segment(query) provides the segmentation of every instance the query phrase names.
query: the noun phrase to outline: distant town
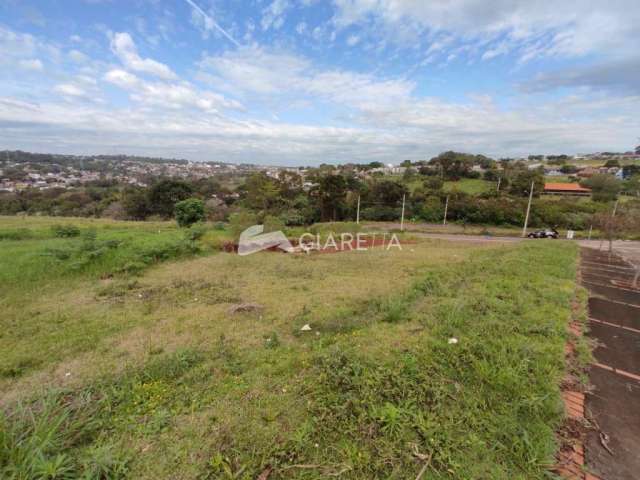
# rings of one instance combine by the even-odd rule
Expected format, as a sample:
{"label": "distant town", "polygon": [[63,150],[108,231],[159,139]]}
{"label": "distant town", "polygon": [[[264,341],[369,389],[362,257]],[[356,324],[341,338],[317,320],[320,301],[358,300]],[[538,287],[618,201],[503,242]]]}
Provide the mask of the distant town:
{"label": "distant town", "polygon": [[[126,185],[146,187],[157,178],[178,178],[194,180],[212,177],[227,178],[245,176],[254,172],[263,172],[270,177],[278,178],[283,171],[294,172],[305,178],[311,167],[264,166],[251,164],[234,164],[218,162],[200,162],[184,160],[118,155],[79,156],[73,155],[38,154],[20,151],[0,151],[0,192],[17,192],[29,189],[70,189],[94,182],[110,182]],[[591,177],[596,174],[611,174],[622,181],[632,174],[625,174],[624,166],[640,161],[640,152],[600,152],[580,155],[531,155],[525,158],[512,158],[499,160],[493,168],[500,170],[504,162],[523,162],[529,170],[542,169],[546,177],[564,177],[575,180]],[[411,168],[433,169],[428,160],[411,161],[405,160],[398,164],[384,164],[378,161],[365,164],[349,164],[336,166],[336,170],[348,170],[363,180],[373,175],[403,175]],[[481,175],[488,169],[481,164],[475,164],[471,170]],[[307,181],[305,187],[310,187],[311,183]]]}

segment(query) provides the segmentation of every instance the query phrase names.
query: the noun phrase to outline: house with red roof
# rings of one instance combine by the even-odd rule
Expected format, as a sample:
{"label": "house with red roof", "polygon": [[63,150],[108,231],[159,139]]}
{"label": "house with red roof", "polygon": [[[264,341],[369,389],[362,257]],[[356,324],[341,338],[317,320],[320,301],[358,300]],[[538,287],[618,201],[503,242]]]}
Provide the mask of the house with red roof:
{"label": "house with red roof", "polygon": [[591,189],[583,187],[576,183],[545,183],[544,192],[545,194],[560,195],[587,196],[591,195]]}

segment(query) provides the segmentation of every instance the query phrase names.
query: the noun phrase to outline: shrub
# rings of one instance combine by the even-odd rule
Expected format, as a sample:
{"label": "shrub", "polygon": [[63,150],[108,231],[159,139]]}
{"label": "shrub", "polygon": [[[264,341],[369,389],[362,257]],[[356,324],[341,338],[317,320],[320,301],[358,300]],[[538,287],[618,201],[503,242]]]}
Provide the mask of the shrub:
{"label": "shrub", "polygon": [[188,229],[185,234],[185,238],[189,241],[195,241],[200,239],[204,236],[207,231],[207,227],[203,224],[195,224]]}
{"label": "shrub", "polygon": [[68,238],[75,237],[79,236],[81,232],[79,228],[74,225],[69,224],[65,225],[55,225],[51,227],[53,233],[56,237],[63,238]]}
{"label": "shrub", "polygon": [[238,238],[243,231],[249,227],[258,224],[258,220],[257,216],[253,213],[246,210],[241,210],[231,215],[229,219],[230,227],[234,237]]}
{"label": "shrub", "polygon": [[178,202],[175,206],[175,215],[177,223],[181,227],[188,227],[196,223],[204,220],[205,216],[204,204],[201,199],[191,198]]}

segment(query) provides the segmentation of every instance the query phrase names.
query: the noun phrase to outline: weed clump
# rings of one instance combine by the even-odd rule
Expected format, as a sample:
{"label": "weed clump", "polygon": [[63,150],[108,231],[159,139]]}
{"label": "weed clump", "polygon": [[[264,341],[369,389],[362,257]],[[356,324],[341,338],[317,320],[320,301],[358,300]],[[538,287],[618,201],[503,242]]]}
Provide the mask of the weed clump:
{"label": "weed clump", "polygon": [[80,228],[74,225],[70,224],[61,224],[57,225],[52,225],[51,229],[55,237],[62,238],[69,238],[76,237],[80,236],[81,232]]}

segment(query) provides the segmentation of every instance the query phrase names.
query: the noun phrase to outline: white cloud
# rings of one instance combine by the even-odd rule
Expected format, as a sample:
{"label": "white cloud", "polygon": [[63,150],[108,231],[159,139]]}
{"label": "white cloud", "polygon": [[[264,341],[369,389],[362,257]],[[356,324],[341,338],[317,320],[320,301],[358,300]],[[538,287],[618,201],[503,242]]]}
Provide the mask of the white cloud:
{"label": "white cloud", "polygon": [[69,51],[68,55],[71,60],[76,63],[80,64],[85,63],[89,61],[89,57],[83,53],[78,50],[73,50]]}
{"label": "white cloud", "polygon": [[271,4],[263,10],[262,15],[261,24],[263,31],[272,28],[276,30],[281,28],[283,26],[285,19],[284,15],[285,11],[289,9],[291,5],[288,0],[273,0]]}
{"label": "white cloud", "polygon": [[314,67],[310,59],[289,53],[270,50],[255,46],[243,48],[217,56],[207,56],[200,62],[201,74],[200,78],[208,81],[214,86],[241,96],[258,96],[257,100],[272,101],[285,97],[290,100],[309,96],[322,100],[332,102],[342,107],[360,108],[377,102],[383,105],[408,98],[415,87],[414,83],[401,79],[379,79],[372,75],[342,70],[320,70]]}
{"label": "white cloud", "polygon": [[348,46],[352,47],[356,45],[360,42],[360,37],[357,35],[350,35],[347,39],[346,43],[347,43]]}
{"label": "white cloud", "polygon": [[126,71],[119,69],[113,69],[106,73],[104,79],[109,82],[120,87],[126,89],[131,89],[137,86],[140,82],[138,78],[134,75]]}
{"label": "white cloud", "polygon": [[[552,40],[546,48],[537,50],[539,55],[580,56],[592,53],[602,53],[618,55],[632,54],[640,42],[640,31],[637,27],[640,21],[640,9],[636,0],[621,0],[613,2],[594,2],[590,0],[569,0],[552,4],[528,0],[456,0],[448,2],[439,2],[408,0],[334,0],[336,7],[335,24],[342,28],[353,24],[368,25],[397,40],[409,30],[431,35],[441,32],[447,32],[456,36],[460,41],[484,43],[488,40],[505,36],[511,47],[524,46],[539,39],[541,35],[551,35]],[[489,58],[501,53],[490,50]]]}
{"label": "white cloud", "polygon": [[228,99],[221,95],[211,92],[199,90],[194,87],[188,82],[171,84],[160,82],[147,82],[126,71],[119,69],[112,69],[104,75],[104,80],[130,92],[132,100],[144,104],[172,109],[195,108],[210,113],[216,113],[222,109],[231,109],[242,110],[242,105],[238,102]]}
{"label": "white cloud", "polygon": [[57,62],[60,57],[60,51],[55,45],[41,40],[30,34],[18,32],[5,28],[0,25],[0,63],[17,65],[21,60],[31,60],[37,58],[46,58],[51,62]]}
{"label": "white cloud", "polygon": [[[168,110],[162,115],[146,108],[111,109],[77,104],[35,103],[0,98],[0,125],[8,123],[13,126],[5,144],[11,148],[28,146],[36,150],[72,152],[107,152],[114,148],[134,153],[184,157],[203,160],[249,161],[262,163],[289,164],[378,160],[392,162],[407,158],[422,159],[451,148],[498,156],[606,150],[626,145],[640,127],[640,121],[635,113],[640,106],[640,96],[612,99],[590,95],[542,105],[521,105],[518,109],[501,110],[485,97],[465,103],[449,103],[434,99],[404,103],[363,113],[358,126],[342,128],[249,120],[236,120],[217,115],[203,117],[184,110]],[[572,121],[557,117],[557,111],[563,111]]]}
{"label": "white cloud", "polygon": [[176,74],[166,65],[149,58],[141,58],[138,53],[135,45],[131,37],[128,33],[116,33],[112,36],[111,43],[111,48],[113,52],[122,62],[128,68],[137,72],[146,73],[167,80],[172,80],[177,78]]}
{"label": "white cloud", "polygon": [[42,71],[44,68],[43,63],[38,59],[25,59],[19,61],[19,67],[25,70],[36,71]]}
{"label": "white cloud", "polygon": [[86,97],[87,93],[81,88],[76,85],[68,83],[63,84],[59,84],[54,87],[54,91],[66,97],[72,97],[79,98]]}

